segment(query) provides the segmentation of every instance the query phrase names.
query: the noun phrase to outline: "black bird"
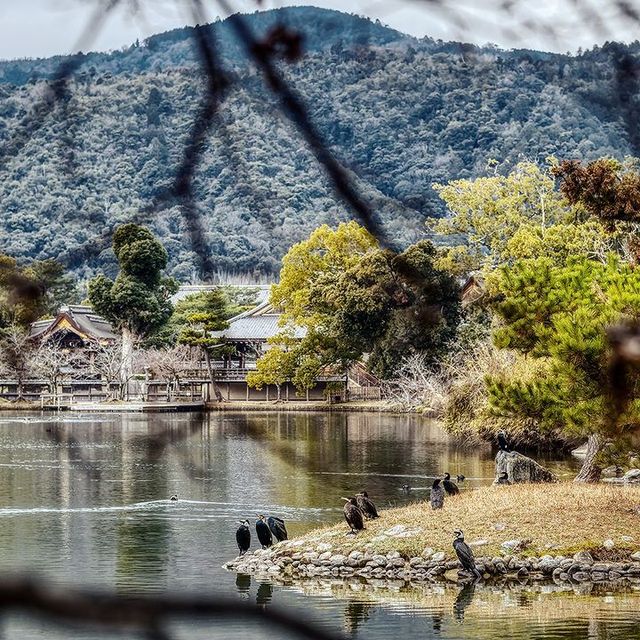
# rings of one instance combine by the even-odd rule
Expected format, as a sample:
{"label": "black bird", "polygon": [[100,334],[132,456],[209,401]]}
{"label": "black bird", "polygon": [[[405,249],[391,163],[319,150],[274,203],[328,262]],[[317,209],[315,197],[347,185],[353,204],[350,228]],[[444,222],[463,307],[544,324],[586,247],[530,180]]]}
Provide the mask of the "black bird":
{"label": "black bird", "polygon": [[458,487],[454,482],[450,480],[450,474],[447,472],[444,476],[443,485],[445,490],[448,495],[457,495],[461,492]]}
{"label": "black bird", "polygon": [[500,430],[498,433],[498,446],[501,451],[510,452],[511,450],[504,430]]}
{"label": "black bird", "polygon": [[349,498],[340,498],[346,501],[343,510],[345,518],[353,534],[357,534],[357,531],[364,529],[363,515],[361,511],[357,506],[357,502],[355,497]]}
{"label": "black bird", "polygon": [[504,471],[499,474],[499,475],[495,482],[497,484],[511,484],[511,483],[508,477],[508,472]]}
{"label": "black bird", "polygon": [[288,536],[284,521],[280,518],[273,516],[269,516],[267,519],[267,524],[274,537],[276,538],[277,542],[280,542],[288,539]]}
{"label": "black bird", "polygon": [[239,551],[240,556],[244,555],[250,547],[251,541],[251,535],[249,525],[250,527],[248,520],[244,520],[239,522],[240,525],[236,532],[236,540]]}
{"label": "black bird", "polygon": [[467,582],[458,594],[454,603],[453,608],[454,615],[457,622],[462,623],[464,619],[465,610],[471,605],[474,597],[475,587],[475,583]]}
{"label": "black bird", "polygon": [[430,501],[432,509],[438,509],[442,508],[444,503],[445,493],[444,489],[441,484],[441,478],[436,478],[432,485],[430,496]]}
{"label": "black bird", "polygon": [[273,543],[273,539],[271,531],[267,523],[264,515],[259,515],[257,520],[255,524],[256,531],[258,539],[263,549],[270,547]]}
{"label": "black bird", "polygon": [[376,507],[372,500],[370,500],[366,491],[362,491],[360,494],[356,495],[356,503],[358,507],[361,511],[366,519],[374,519],[379,517]]}
{"label": "black bird", "polygon": [[410,485],[406,484],[403,484],[401,488],[402,491],[407,494],[411,492],[412,489],[411,489]]}
{"label": "black bird", "polygon": [[177,494],[173,494],[170,498],[171,501],[176,501],[178,500],[178,496]]}
{"label": "black bird", "polygon": [[473,574],[477,579],[482,577],[475,564],[475,560],[474,555],[471,549],[464,541],[464,534],[460,529],[453,532],[455,536],[453,543],[453,547],[460,563],[465,571]]}
{"label": "black bird", "polygon": [[463,482],[465,480],[465,476],[461,474],[459,474],[456,476],[456,480],[459,482]]}

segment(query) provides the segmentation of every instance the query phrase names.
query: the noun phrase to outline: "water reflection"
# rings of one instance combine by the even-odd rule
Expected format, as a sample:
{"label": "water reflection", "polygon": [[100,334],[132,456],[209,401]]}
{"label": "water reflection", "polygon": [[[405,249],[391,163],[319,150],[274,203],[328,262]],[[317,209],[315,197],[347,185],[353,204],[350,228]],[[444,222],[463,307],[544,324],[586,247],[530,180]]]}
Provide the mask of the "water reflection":
{"label": "water reflection", "polygon": [[[585,586],[582,591],[534,589],[530,586],[434,585],[390,591],[356,582],[324,582],[284,585],[225,572],[220,565],[237,554],[235,535],[238,519],[254,521],[257,512],[283,516],[292,537],[318,524],[342,520],[340,496],[366,489],[381,508],[424,500],[432,476],[446,471],[467,476],[459,488],[464,492],[493,481],[493,455],[490,449],[462,449],[452,444],[437,426],[418,417],[381,414],[282,413],[255,414],[132,415],[0,415],[0,571],[33,570],[60,584],[99,584],[124,592],[184,589],[205,591],[222,590],[262,606],[286,606],[330,629],[373,640],[390,637],[469,640],[507,637],[517,639],[640,638],[639,592],[611,593]],[[183,638],[247,638],[246,623],[239,621],[222,625],[177,625]],[[43,639],[59,637],[44,626],[13,620],[8,637]],[[558,475],[574,473],[573,460],[553,459],[544,461]],[[72,637],[93,638],[97,635],[80,633]],[[401,490],[403,483],[413,487],[409,493]],[[176,492],[180,500],[168,500]]]}

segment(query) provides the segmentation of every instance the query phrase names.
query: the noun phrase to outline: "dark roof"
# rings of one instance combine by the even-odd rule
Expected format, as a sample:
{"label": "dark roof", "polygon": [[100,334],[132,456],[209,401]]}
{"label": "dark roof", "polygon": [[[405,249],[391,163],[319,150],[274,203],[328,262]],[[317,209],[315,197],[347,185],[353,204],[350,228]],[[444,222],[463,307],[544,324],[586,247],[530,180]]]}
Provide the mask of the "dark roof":
{"label": "dark roof", "polygon": [[114,331],[109,322],[94,312],[91,307],[80,305],[61,306],[56,318],[34,322],[31,326],[30,334],[31,338],[45,339],[59,331],[65,330],[75,333],[84,339],[91,339],[99,341],[109,341],[117,339],[118,335]]}
{"label": "dark roof", "polygon": [[[283,315],[278,311],[267,301],[230,319],[228,328],[214,334],[217,337],[223,337],[230,341],[265,341],[281,332],[287,329],[279,323]],[[293,338],[303,338],[306,334],[306,330],[301,327],[291,327]]]}

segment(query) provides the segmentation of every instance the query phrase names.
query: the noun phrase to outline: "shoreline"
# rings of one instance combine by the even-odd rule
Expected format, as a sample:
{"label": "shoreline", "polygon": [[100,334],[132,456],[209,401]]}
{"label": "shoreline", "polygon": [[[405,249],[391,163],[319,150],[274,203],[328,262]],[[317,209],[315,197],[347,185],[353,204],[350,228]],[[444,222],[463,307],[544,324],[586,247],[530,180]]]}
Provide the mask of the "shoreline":
{"label": "shoreline", "polygon": [[459,496],[445,498],[444,509],[432,510],[427,501],[382,511],[378,519],[366,521],[365,529],[351,536],[345,522],[318,528],[298,538],[281,542],[266,550],[258,549],[223,564],[227,570],[250,575],[263,575],[295,581],[312,578],[329,579],[355,579],[363,581],[394,581],[404,584],[467,580],[472,576],[462,571],[452,546],[454,530],[461,529],[476,558],[476,567],[486,581],[548,582],[574,584],[589,582],[640,585],[640,486],[584,485],[557,483],[542,485],[496,485],[462,492]]}

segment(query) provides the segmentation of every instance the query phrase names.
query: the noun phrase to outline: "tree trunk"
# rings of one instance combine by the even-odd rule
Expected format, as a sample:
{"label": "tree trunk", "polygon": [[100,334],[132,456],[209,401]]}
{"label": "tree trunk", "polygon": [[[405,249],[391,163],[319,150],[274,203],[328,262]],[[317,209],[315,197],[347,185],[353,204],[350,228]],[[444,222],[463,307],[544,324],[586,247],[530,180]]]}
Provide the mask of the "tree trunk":
{"label": "tree trunk", "polygon": [[203,349],[210,382],[214,393],[218,402],[223,402],[223,397],[219,387],[216,383],[212,364],[210,354],[208,349],[205,348]]}
{"label": "tree trunk", "polygon": [[599,481],[601,476],[602,468],[596,461],[597,456],[604,444],[604,438],[597,434],[593,434],[588,437],[586,455],[579,473],[575,478],[573,482],[595,483]]}
{"label": "tree trunk", "polygon": [[120,375],[120,380],[124,391],[123,396],[128,396],[128,383],[133,374],[133,364],[134,336],[133,332],[128,327],[123,327],[122,332],[122,353]]}

